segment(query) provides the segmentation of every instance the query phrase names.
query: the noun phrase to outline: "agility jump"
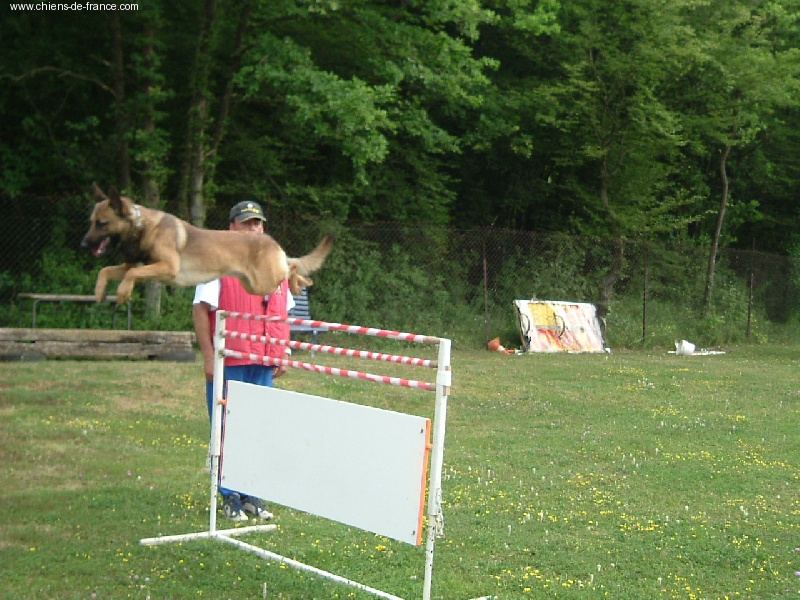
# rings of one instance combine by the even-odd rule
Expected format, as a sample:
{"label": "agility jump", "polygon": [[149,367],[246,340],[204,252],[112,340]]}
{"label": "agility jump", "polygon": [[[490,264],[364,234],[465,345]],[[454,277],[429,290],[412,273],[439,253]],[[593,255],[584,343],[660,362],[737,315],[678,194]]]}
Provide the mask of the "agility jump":
{"label": "agility jump", "polygon": [[[237,540],[231,536],[277,529],[274,524],[223,530],[216,530],[217,494],[220,478],[270,491],[267,497],[279,503],[420,546],[423,538],[423,510],[427,507],[423,600],[430,600],[435,539],[443,534],[442,493],[441,489],[447,404],[451,386],[450,339],[351,325],[291,318],[281,319],[219,310],[215,338],[214,406],[210,447],[211,461],[210,524],[207,532],[142,539],[143,546],[208,538],[217,539],[258,555],[388,599],[402,600],[391,594]],[[224,358],[230,356],[344,377],[435,392],[433,425],[428,419],[281,390],[231,382],[226,397],[223,382]],[[248,335],[227,329],[228,318],[263,320],[310,326],[320,329],[438,346],[438,360],[433,360]],[[225,349],[225,339],[246,338],[310,351],[437,370],[435,383],[337,368],[300,361],[251,355]],[[330,461],[347,464],[353,457],[344,446],[361,435],[367,444],[381,426],[385,427],[384,434],[399,438],[394,450],[382,447],[382,452],[362,453],[370,461],[391,461],[386,465],[378,463],[359,466],[375,474],[375,481],[362,483],[354,479],[332,494],[304,489],[322,478],[318,473],[305,478],[294,472],[284,478],[275,465],[295,464],[297,469],[313,468],[313,462]],[[261,443],[241,440],[275,437],[236,434],[249,427],[283,418],[284,428],[273,433],[286,436],[308,434],[308,430],[330,434],[328,420],[336,422],[335,430],[346,429],[346,437],[326,445],[324,455],[285,456],[257,472],[252,465],[252,457],[281,451],[298,454],[315,440],[301,444],[283,440],[282,451],[278,446],[254,452],[242,444]],[[222,410],[226,411],[225,456],[222,462]],[[317,506],[313,503],[333,495],[331,506]],[[386,506],[374,508],[378,496]],[[348,474],[344,468],[339,475],[346,482]],[[288,414],[307,406],[303,414]],[[385,479],[396,474],[397,482]],[[240,451],[248,460],[239,460]],[[407,495],[403,490],[407,487],[413,488]]]}

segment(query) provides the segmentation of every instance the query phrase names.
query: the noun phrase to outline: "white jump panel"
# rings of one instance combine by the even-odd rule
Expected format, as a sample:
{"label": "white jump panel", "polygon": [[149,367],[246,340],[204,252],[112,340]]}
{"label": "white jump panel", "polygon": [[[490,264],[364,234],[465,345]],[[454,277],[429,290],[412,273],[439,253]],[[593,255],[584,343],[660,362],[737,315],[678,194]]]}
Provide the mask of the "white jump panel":
{"label": "white jump panel", "polygon": [[221,486],[245,493],[418,546],[422,537],[422,524],[431,424],[430,419],[310,395],[230,381],[228,387]]}

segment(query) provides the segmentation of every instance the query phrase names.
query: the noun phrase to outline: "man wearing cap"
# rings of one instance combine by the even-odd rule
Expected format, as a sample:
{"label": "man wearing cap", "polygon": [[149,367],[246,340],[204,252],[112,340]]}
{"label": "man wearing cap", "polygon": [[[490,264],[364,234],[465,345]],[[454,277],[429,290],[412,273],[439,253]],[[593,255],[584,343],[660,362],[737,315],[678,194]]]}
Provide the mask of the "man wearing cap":
{"label": "man wearing cap", "polygon": [[[266,297],[248,294],[237,277],[226,276],[222,278],[197,286],[193,303],[193,319],[197,340],[203,354],[209,418],[213,415],[213,375],[214,367],[213,334],[216,322],[216,311],[221,310],[287,318],[289,310],[294,307],[294,300],[289,290],[288,281],[284,280],[274,292]],[[224,373],[225,385],[229,379],[272,387],[274,378],[285,374],[286,366],[274,367],[256,361],[226,357]],[[235,521],[246,521],[248,513],[265,521],[273,517],[262,500],[220,487],[224,511],[227,517]],[[243,201],[231,208],[229,229],[233,231],[264,233],[265,219],[260,205],[252,201]],[[244,332],[250,335],[289,339],[290,330],[287,324],[252,320],[228,319],[228,325],[231,330]],[[281,359],[287,356],[287,347],[239,339],[228,339],[225,347],[244,353]]]}

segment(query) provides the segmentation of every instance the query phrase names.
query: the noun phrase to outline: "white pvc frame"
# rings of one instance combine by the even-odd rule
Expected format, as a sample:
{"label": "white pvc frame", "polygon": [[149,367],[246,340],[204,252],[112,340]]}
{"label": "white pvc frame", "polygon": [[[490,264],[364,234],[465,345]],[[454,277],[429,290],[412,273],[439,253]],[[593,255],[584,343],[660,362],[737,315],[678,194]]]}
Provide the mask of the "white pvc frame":
{"label": "white pvc frame", "polygon": [[[447,408],[452,381],[451,360],[451,339],[315,321],[257,317],[247,314],[218,311],[214,336],[215,358],[213,390],[214,403],[212,416],[210,450],[211,464],[210,515],[209,531],[141,539],[141,545],[155,545],[211,538],[231,544],[265,559],[276,561],[336,582],[391,600],[403,600],[396,596],[238,540],[233,537],[257,531],[271,531],[278,528],[272,524],[221,530],[216,529],[217,497],[219,482],[220,454],[222,443],[222,414],[224,402],[223,377],[225,356],[237,355],[224,347],[226,337],[236,337],[236,333],[226,331],[227,318],[231,317],[313,325],[319,329],[347,332],[438,345],[437,375],[435,385],[435,400],[431,456],[428,480],[427,517],[427,535],[425,549],[425,568],[423,588],[423,600],[430,600],[432,583],[435,539],[443,534],[442,491],[441,483],[442,479]],[[350,371],[342,373],[318,365],[251,355],[250,357],[275,366],[280,365],[351,377],[355,375],[376,382],[405,385],[404,381]],[[327,346],[302,344],[304,349],[382,360],[386,360],[383,356]],[[420,366],[434,366],[433,362],[411,359],[402,363]],[[300,344],[287,341],[287,345]],[[415,384],[406,387],[420,387]]]}

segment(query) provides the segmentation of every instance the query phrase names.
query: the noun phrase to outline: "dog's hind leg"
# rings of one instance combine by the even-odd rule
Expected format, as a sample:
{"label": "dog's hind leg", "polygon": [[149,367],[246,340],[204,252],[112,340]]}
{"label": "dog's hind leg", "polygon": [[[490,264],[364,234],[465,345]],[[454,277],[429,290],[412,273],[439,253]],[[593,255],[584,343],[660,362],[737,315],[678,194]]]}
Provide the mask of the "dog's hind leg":
{"label": "dog's hind leg", "polygon": [[313,285],[313,281],[311,279],[300,274],[296,265],[290,265],[289,283],[290,291],[294,296],[298,296],[302,294],[301,287],[309,287]]}
{"label": "dog's hind leg", "polygon": [[107,288],[109,281],[122,280],[130,269],[135,265],[131,263],[126,263],[122,265],[105,267],[99,271],[95,289],[95,297],[97,302],[103,302],[107,294]]}

